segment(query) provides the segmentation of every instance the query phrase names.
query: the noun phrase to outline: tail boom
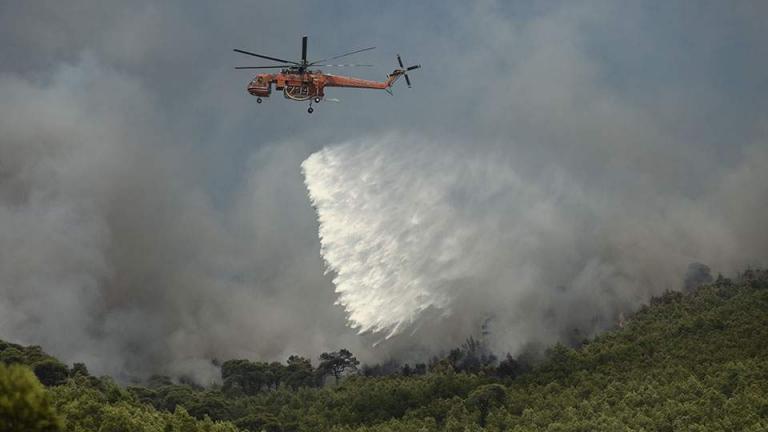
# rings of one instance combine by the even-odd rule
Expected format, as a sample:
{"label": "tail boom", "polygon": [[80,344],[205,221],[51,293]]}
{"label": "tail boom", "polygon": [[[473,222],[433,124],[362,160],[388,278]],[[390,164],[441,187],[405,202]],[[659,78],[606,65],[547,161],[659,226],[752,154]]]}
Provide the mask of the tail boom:
{"label": "tail boom", "polygon": [[325,86],[330,87],[364,88],[371,89],[386,89],[390,87],[396,78],[394,80],[390,74],[387,80],[383,82],[342,76],[326,75]]}
{"label": "tail boom", "polygon": [[390,91],[390,89],[401,76],[404,77],[409,87],[411,87],[411,83],[408,74],[409,71],[420,68],[420,65],[405,67],[399,55],[397,57],[400,68],[393,70],[393,72],[387,75],[387,80],[382,82],[343,76],[329,75],[324,75],[324,86],[333,87],[365,88],[370,89],[377,89]]}

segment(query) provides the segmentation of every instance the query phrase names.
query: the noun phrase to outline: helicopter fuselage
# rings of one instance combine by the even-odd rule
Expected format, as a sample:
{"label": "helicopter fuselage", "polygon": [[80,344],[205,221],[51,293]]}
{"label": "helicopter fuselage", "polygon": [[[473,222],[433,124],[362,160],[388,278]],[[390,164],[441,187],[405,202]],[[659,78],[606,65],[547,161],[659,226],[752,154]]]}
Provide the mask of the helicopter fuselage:
{"label": "helicopter fuselage", "polygon": [[325,74],[318,70],[299,72],[284,69],[282,72],[273,74],[257,74],[248,85],[248,92],[252,95],[261,98],[270,97],[273,84],[276,91],[282,91],[285,98],[296,101],[302,101],[323,99],[325,95],[324,91],[325,87],[341,87],[378,89],[382,90],[387,89],[393,84],[402,73],[399,69],[389,75],[387,80],[382,82],[329,74]]}
{"label": "helicopter fuselage", "polygon": [[309,101],[308,113],[313,113],[312,103],[318,103],[325,98],[325,87],[342,87],[386,90],[391,93],[390,88],[402,75],[410,88],[411,84],[407,72],[419,68],[419,65],[405,67],[398,53],[397,60],[400,67],[387,76],[386,80],[381,82],[357,78],[323,73],[319,70],[312,70],[311,67],[345,67],[372,66],[357,64],[325,64],[325,62],[342,58],[355,54],[375,49],[371,47],[355,50],[338,55],[315,61],[307,60],[308,36],[302,36],[301,61],[288,60],[281,58],[273,57],[240,49],[233,49],[233,51],[243,54],[280,63],[275,65],[257,66],[236,66],[235,69],[281,69],[281,73],[269,73],[257,74],[249,83],[247,89],[250,94],[257,97],[257,103],[262,103],[262,98],[270,97],[273,84],[276,91],[282,91],[285,98],[295,101]]}

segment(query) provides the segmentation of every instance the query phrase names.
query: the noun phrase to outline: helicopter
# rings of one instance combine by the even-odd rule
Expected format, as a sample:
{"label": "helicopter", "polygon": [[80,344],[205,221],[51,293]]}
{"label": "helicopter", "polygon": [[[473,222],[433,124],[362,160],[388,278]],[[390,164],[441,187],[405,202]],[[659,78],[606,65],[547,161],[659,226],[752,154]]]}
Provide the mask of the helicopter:
{"label": "helicopter", "polygon": [[329,74],[324,73],[312,67],[369,67],[373,65],[359,64],[325,64],[325,62],[371,50],[376,47],[363,48],[315,61],[309,62],[307,56],[308,36],[302,36],[301,61],[287,60],[238,49],[232,51],[280,63],[276,65],[260,66],[238,66],[234,69],[283,69],[278,73],[269,73],[257,74],[248,84],[247,89],[250,94],[257,97],[256,103],[262,103],[263,99],[270,97],[273,83],[276,91],[282,91],[285,98],[293,101],[310,102],[307,111],[311,114],[314,110],[312,104],[325,100],[339,102],[335,99],[325,98],[325,87],[341,87],[384,90],[391,94],[391,87],[400,77],[404,77],[409,89],[411,84],[408,72],[421,67],[420,65],[405,67],[399,53],[397,57],[399,68],[388,74],[386,81],[375,81],[352,77]]}

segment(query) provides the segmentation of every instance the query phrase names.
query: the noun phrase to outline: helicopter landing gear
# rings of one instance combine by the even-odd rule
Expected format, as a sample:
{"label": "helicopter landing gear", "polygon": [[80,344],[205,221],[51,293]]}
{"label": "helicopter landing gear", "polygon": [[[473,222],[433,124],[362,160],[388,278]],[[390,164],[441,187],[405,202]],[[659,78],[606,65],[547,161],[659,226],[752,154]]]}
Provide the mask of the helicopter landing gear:
{"label": "helicopter landing gear", "polygon": [[262,103],[262,100],[259,96],[256,101],[259,105],[260,104]]}
{"label": "helicopter landing gear", "polygon": [[309,106],[307,110],[307,112],[311,114],[312,112],[313,114],[314,108],[313,110],[312,106]]}
{"label": "helicopter landing gear", "polygon": [[315,97],[314,100],[315,103],[319,103],[321,102],[321,98],[319,97]]}

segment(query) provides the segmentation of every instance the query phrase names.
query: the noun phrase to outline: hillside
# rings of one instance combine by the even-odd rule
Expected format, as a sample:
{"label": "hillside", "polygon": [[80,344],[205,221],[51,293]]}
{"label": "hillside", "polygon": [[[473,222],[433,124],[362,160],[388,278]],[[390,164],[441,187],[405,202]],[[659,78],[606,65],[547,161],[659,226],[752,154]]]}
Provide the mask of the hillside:
{"label": "hillside", "polygon": [[[332,380],[316,381],[317,372],[306,360],[294,356],[286,365],[239,360],[223,363],[224,385],[206,390],[192,384],[175,384],[159,376],[145,386],[122,388],[107,378],[92,378],[83,364],[68,368],[38,349],[0,342],[0,361],[28,365],[46,385],[50,403],[66,430],[109,431],[262,431],[552,431],[635,430],[658,431],[768,431],[768,271],[747,271],[733,281],[722,278],[689,294],[671,292],[655,299],[627,320],[625,327],[606,333],[574,350],[560,345],[549,349],[545,360],[531,370],[510,358],[495,366],[487,358],[473,368],[462,366],[456,360],[471,353],[470,347],[431,365],[380,377],[350,376],[335,385]],[[0,368],[0,387],[35,378],[21,372],[19,367]],[[0,431],[14,430],[1,417],[10,415],[8,397],[0,393]],[[20,387],[42,392],[36,381]],[[55,420],[36,430],[57,430]]]}

